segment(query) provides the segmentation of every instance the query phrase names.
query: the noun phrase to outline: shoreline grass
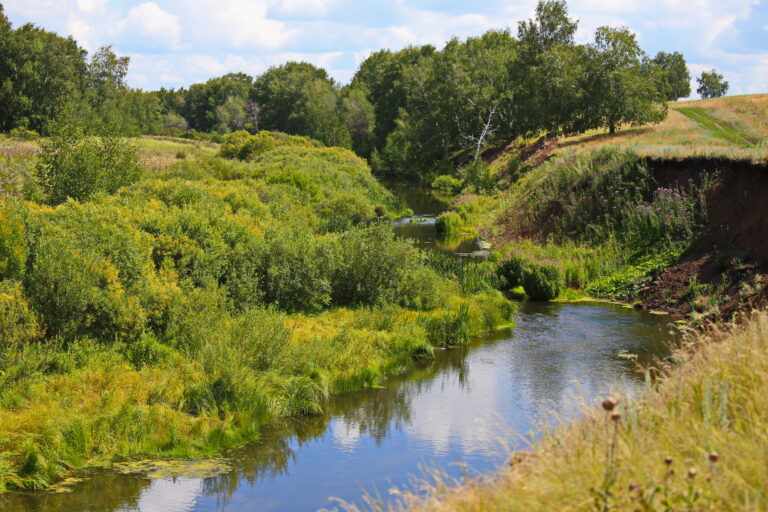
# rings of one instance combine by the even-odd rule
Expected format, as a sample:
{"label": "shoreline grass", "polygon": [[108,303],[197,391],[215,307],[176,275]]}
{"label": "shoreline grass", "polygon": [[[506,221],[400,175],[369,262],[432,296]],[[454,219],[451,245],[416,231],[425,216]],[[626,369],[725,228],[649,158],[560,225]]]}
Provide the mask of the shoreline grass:
{"label": "shoreline grass", "polygon": [[[656,385],[635,401],[621,401],[609,413],[593,408],[583,421],[548,432],[530,453],[519,454],[511,459],[510,465],[494,477],[472,481],[458,487],[450,487],[444,482],[431,487],[431,495],[426,498],[406,494],[394,509],[401,510],[468,512],[472,511],[587,510],[621,511],[628,510],[662,511],[667,510],[728,511],[763,510],[768,506],[768,469],[763,456],[768,443],[766,395],[768,391],[768,313],[760,312],[744,319],[743,323],[690,339],[674,353],[675,367],[667,369]],[[373,503],[372,509],[383,510],[383,506]]]}

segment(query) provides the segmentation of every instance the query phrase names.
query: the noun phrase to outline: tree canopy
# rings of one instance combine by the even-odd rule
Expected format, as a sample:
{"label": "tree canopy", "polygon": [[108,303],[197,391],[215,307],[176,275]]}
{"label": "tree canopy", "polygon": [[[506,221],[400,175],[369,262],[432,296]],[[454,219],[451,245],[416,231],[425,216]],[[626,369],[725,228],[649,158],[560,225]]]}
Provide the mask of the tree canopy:
{"label": "tree canopy", "polygon": [[704,71],[697,80],[698,84],[697,92],[701,97],[705,99],[721,97],[727,94],[729,87],[729,83],[725,80],[724,76],[713,69],[710,71]]}
{"label": "tree canopy", "polygon": [[[566,0],[541,0],[532,19],[519,23],[516,31],[493,31],[463,40],[453,38],[441,50],[430,45],[374,52],[362,63],[348,86],[340,86],[324,69],[305,62],[291,62],[271,68],[258,77],[234,72],[183,88],[146,92],[130,88],[126,83],[129,61],[106,46],[90,56],[72,40],[27,24],[14,30],[0,8],[0,128],[28,127],[45,133],[62,112],[77,112],[84,126],[123,134],[162,133],[173,135],[269,130],[311,137],[328,145],[349,147],[370,160],[378,171],[428,179],[439,171],[447,175],[469,162],[477,161],[484,150],[520,137],[559,136],[600,128],[616,131],[623,126],[661,121],[666,113],[666,101],[690,95],[690,77],[683,54],[661,52],[651,59],[642,51],[634,34],[626,28],[599,27],[591,44],[577,44],[575,37],[579,22],[570,16]],[[714,72],[701,75],[699,93],[708,98],[726,93],[728,84]]]}

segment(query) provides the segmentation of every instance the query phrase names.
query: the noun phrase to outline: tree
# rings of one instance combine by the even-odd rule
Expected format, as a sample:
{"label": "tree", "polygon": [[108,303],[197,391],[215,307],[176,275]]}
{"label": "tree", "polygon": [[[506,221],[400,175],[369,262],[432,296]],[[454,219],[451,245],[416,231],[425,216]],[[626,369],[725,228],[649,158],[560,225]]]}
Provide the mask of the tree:
{"label": "tree", "polygon": [[45,132],[51,122],[71,98],[83,90],[86,67],[85,60],[86,52],[71,38],[64,38],[29,24],[12,31],[7,24],[3,22],[0,64],[3,74],[0,78],[2,102],[2,116],[0,120],[0,129],[7,130],[17,126],[29,127],[39,132]]}
{"label": "tree", "polygon": [[697,92],[701,97],[705,99],[721,97],[727,94],[729,87],[729,83],[723,78],[725,77],[714,69],[708,72],[704,71],[697,80],[698,84]]}
{"label": "tree", "polygon": [[[222,106],[231,98],[239,98],[247,101],[252,93],[253,78],[243,73],[233,73],[209,80],[205,83],[192,85],[189,90],[179,92],[184,97],[181,106],[181,113],[191,129],[208,132],[213,131],[220,122],[218,108]],[[164,100],[170,100],[171,95],[165,93]]]}
{"label": "tree", "polygon": [[525,58],[532,59],[556,46],[570,46],[574,44],[574,38],[579,22],[569,18],[566,0],[541,0],[537,3],[535,18],[530,20],[521,22],[518,27],[518,37]]}
{"label": "tree", "polygon": [[125,82],[130,62],[130,57],[120,57],[115,54],[111,46],[105,46],[98,49],[89,61],[87,69],[87,80],[86,87],[88,87],[94,98],[95,104],[102,104],[121,92],[126,90],[127,86]]}
{"label": "tree", "polygon": [[350,146],[351,142],[341,114],[339,89],[326,71],[307,63],[291,62],[281,66],[271,68],[254,82],[252,98],[258,106],[260,129],[279,131],[291,134],[309,136],[330,145]]}
{"label": "tree", "polygon": [[375,142],[374,138],[375,134],[376,119],[374,106],[368,99],[368,93],[361,87],[348,87],[343,91],[342,106],[342,114],[346,127],[350,134],[352,146],[353,150],[359,155],[367,158],[371,156]]}
{"label": "tree", "polygon": [[667,100],[673,101],[690,96],[691,92],[691,88],[690,84],[691,78],[684,56],[678,52],[669,53],[663,52],[659,52],[652,61],[659,69],[662,76],[660,77],[662,92]]}
{"label": "tree", "polygon": [[635,125],[662,121],[666,115],[668,109],[652,77],[643,65],[644,54],[637,43],[635,35],[626,28],[615,29],[608,27],[599,27],[596,33],[594,44],[589,48],[589,68],[585,75],[586,83],[584,87],[587,92],[583,115],[589,120],[582,128],[593,127],[607,127],[612,134],[623,124],[631,124]]}
{"label": "tree", "polygon": [[254,133],[258,127],[258,108],[255,104],[237,96],[232,96],[216,109],[218,122],[216,127],[219,132],[226,133],[234,131],[245,130]]}
{"label": "tree", "polygon": [[579,22],[570,18],[566,2],[562,1],[547,0],[538,2],[534,19],[521,22],[518,26],[519,58],[510,65],[511,81],[517,88],[513,115],[518,133],[535,135],[545,129],[552,136],[569,131],[574,110],[578,105],[578,76],[583,73],[583,54],[573,41]]}
{"label": "tree", "polygon": [[352,80],[352,87],[364,89],[368,92],[368,97],[374,108],[376,120],[375,129],[374,147],[379,151],[383,149],[390,133],[396,128],[401,109],[405,109],[408,93],[403,78],[407,71],[423,60],[429,58],[437,52],[433,46],[427,45],[420,47],[409,47],[397,52],[386,50],[375,52],[363,62]]}

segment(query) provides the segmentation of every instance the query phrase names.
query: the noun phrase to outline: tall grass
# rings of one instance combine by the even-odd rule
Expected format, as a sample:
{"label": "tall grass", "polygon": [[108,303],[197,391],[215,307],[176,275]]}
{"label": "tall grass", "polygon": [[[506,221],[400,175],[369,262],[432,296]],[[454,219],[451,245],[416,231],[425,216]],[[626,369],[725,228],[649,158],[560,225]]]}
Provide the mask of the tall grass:
{"label": "tall grass", "polygon": [[509,244],[504,251],[534,262],[543,263],[559,268],[568,287],[588,290],[592,295],[629,299],[637,283],[662,266],[670,263],[697,235],[706,221],[706,194],[715,181],[712,177],[703,177],[700,183],[674,188],[659,187],[644,160],[633,153],[610,150],[601,150],[593,154],[570,157],[550,162],[531,172],[514,185],[508,195],[509,206],[503,218],[506,229],[520,234],[521,238]]}
{"label": "tall grass", "polygon": [[[619,400],[604,404],[608,412],[598,408],[588,410],[586,418],[572,425],[552,430],[529,452],[515,454],[506,468],[492,478],[469,481],[457,487],[438,479],[427,498],[405,494],[396,509],[467,512],[472,511],[587,510],[612,511],[760,511],[768,507],[768,467],[765,463],[765,447],[768,443],[768,410],[765,406],[765,397],[768,392],[768,313],[755,313],[746,324],[692,339],[674,354],[679,366],[668,371],[636,401]],[[371,509],[384,509],[382,505],[373,503]]]}
{"label": "tall grass", "polygon": [[127,458],[208,456],[259,438],[264,426],[294,416],[320,414],[334,394],[380,385],[431,355],[437,347],[456,346],[511,321],[512,305],[486,281],[487,267],[460,274],[438,272],[412,243],[396,238],[390,225],[379,218],[397,215],[396,200],[373,178],[365,162],[346,150],[309,145],[275,147],[244,163],[203,156],[180,160],[169,169],[142,175],[137,183],[52,207],[9,197],[0,202],[0,491],[45,488],[72,470]]}

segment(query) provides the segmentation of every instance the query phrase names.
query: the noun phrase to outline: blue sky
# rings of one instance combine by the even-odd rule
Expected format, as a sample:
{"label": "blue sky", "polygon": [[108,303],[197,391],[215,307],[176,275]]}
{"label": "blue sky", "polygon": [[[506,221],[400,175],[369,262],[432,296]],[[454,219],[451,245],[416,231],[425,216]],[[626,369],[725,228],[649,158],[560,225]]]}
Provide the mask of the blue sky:
{"label": "blue sky", "polygon": [[[103,44],[113,44],[117,52],[132,57],[129,84],[141,88],[178,87],[233,71],[242,71],[256,75],[273,65],[290,60],[305,60],[326,67],[339,81],[348,82],[361,60],[372,51],[382,48],[398,49],[411,44],[430,43],[439,46],[452,36],[465,37],[493,28],[516,28],[517,22],[532,16],[537,0],[496,0],[474,1],[440,0],[101,0],[0,0],[14,25],[29,22],[74,37],[90,52]],[[768,0],[570,0],[571,15],[580,21],[578,40],[589,41],[599,25],[627,26],[636,32],[646,52],[682,50],[694,75],[715,66],[731,81],[732,93],[768,92]]]}

